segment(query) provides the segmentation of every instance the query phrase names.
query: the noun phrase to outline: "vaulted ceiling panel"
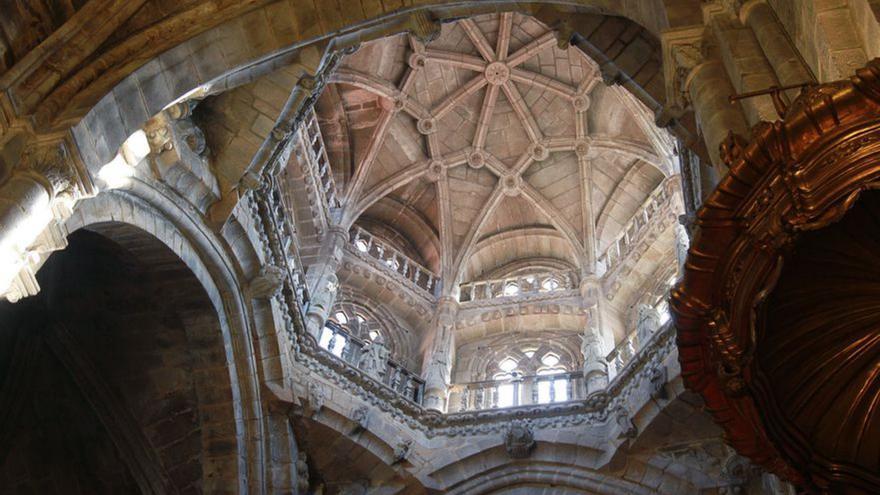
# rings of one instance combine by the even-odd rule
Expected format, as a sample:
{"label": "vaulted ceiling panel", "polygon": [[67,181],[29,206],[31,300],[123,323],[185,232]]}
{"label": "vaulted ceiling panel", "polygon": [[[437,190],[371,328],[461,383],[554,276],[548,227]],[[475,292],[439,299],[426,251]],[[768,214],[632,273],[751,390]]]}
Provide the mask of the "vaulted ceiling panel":
{"label": "vaulted ceiling panel", "polygon": [[480,169],[474,169],[466,167],[458,167],[448,172],[450,202],[452,206],[452,247],[456,253],[463,245],[475,222],[479,219],[495,189],[497,181],[490,172]]}
{"label": "vaulted ceiling panel", "polygon": [[553,207],[562,214],[562,218],[569,223],[582,239],[583,233],[582,202],[583,187],[580,180],[579,161],[573,152],[553,153],[546,160],[533,163],[524,175],[523,179],[536,188]]}
{"label": "vaulted ceiling panel", "polygon": [[[603,227],[612,236],[635,203],[641,204],[663,176],[630,168],[638,156],[650,157],[654,152],[628,106],[612,93],[604,94],[597,65],[576,48],[560,49],[554,31],[530,17],[507,13],[486,15],[443,25],[440,37],[425,44],[405,35],[365,44],[359,51],[347,57],[334,80],[346,111],[346,126],[325,124],[328,129],[350,129],[349,155],[356,169],[350,182],[361,184],[350,188],[343,216],[352,223],[363,213],[373,221],[408,222],[404,232],[427,258],[431,258],[425,239],[433,238],[437,244],[445,287],[531,260],[557,260],[548,265],[578,267],[587,261],[588,225],[595,225],[605,205]],[[419,223],[432,234],[419,237],[413,229]],[[334,143],[344,148],[344,140],[334,135]],[[334,153],[334,159],[344,159],[346,153]]]}

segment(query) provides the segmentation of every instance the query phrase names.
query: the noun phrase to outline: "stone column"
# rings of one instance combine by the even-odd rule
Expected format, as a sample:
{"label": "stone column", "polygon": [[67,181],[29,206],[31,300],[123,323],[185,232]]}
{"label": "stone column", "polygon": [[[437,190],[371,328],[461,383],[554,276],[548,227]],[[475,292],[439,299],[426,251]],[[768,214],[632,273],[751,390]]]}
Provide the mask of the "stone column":
{"label": "stone column", "polygon": [[[741,22],[737,14],[736,4],[721,0],[702,4],[704,21],[714,35],[712,39],[717,43],[718,51],[717,58],[721,60],[734,90],[740,93],[762,90],[779,84],[773,69],[764,55],[760,44],[752,30]],[[753,125],[760,121],[775,121],[778,117],[772,99],[768,94],[740,100],[748,124]]]}
{"label": "stone column", "polygon": [[713,60],[705,62],[694,68],[689,77],[687,86],[694,110],[705,140],[712,162],[720,177],[726,176],[727,168],[720,157],[719,147],[730,131],[743,137],[750,134],[739,103],[729,103],[728,97],[735,92],[720,61]]}
{"label": "stone column", "polygon": [[322,241],[318,261],[309,267],[305,277],[309,289],[310,299],[306,315],[306,324],[308,332],[317,339],[320,337],[320,332],[324,325],[335,302],[339,284],[337,273],[342,260],[345,244],[348,240],[348,232],[340,226],[334,226],[329,229]]}
{"label": "stone column", "polygon": [[603,299],[601,292],[601,286],[597,278],[592,275],[585,275],[581,281],[580,290],[587,319],[581,339],[581,351],[583,358],[583,378],[586,395],[605,389],[608,383],[608,374],[602,342],[603,338],[602,334],[600,305]]}
{"label": "stone column", "polygon": [[[751,0],[742,5],[739,16],[743,23],[751,28],[764,54],[774,71],[781,85],[792,85],[812,81],[813,77],[797,53],[772,9],[764,0]],[[799,93],[798,88],[785,92],[792,101]]]}
{"label": "stone column", "polygon": [[[731,104],[727,98],[735,93],[724,67],[717,55],[711,55],[710,44],[705,42],[706,27],[701,25],[682,29],[666,31],[662,36],[664,63],[664,73],[667,83],[667,97],[671,105],[683,108],[693,108],[707,148],[719,179],[726,174],[727,169],[720,157],[719,146],[730,131],[743,136],[748,136],[748,129],[741,106],[737,103]],[[706,184],[705,190],[710,191],[714,188],[714,184]],[[706,178],[711,174],[700,174]]]}
{"label": "stone column", "polygon": [[27,257],[28,249],[55,217],[54,210],[57,204],[72,205],[75,198],[77,174],[64,142],[44,145],[35,145],[27,148],[9,178],[0,187],[0,294],[12,300],[37,292],[35,286],[25,294],[9,290],[20,271],[28,262]]}
{"label": "stone column", "polygon": [[447,392],[450,382],[454,351],[454,335],[455,319],[458,309],[458,302],[453,296],[443,296],[438,303],[437,311],[434,321],[431,345],[428,353],[425,357],[423,368],[425,380],[424,408],[445,412],[447,400]]}

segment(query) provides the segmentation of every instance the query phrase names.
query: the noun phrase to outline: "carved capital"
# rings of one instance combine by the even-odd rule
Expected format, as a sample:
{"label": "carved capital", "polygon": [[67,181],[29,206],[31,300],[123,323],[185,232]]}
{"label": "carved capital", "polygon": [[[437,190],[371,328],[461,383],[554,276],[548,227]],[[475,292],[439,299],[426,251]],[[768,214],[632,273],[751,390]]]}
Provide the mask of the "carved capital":
{"label": "carved capital", "polygon": [[691,103],[688,94],[688,86],[693,70],[704,61],[706,46],[704,42],[705,36],[705,27],[701,25],[664,32],[661,38],[663,57],[664,74],[667,87],[667,105],[683,108],[687,108]]}
{"label": "carved capital", "polygon": [[52,198],[64,194],[73,196],[77,191],[77,177],[76,168],[65,141],[60,141],[53,143],[37,143],[28,146],[23,153],[18,168],[22,172],[29,173],[40,182]]}

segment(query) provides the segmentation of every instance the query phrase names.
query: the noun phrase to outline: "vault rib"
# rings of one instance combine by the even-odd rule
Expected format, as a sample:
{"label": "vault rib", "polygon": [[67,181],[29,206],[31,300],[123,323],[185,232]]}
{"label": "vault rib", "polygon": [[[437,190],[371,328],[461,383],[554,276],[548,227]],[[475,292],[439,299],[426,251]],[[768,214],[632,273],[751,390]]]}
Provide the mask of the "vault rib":
{"label": "vault rib", "polygon": [[502,61],[506,59],[509,53],[509,47],[512,28],[513,14],[512,12],[505,12],[500,15],[499,24],[499,32],[497,42],[497,48],[496,52],[498,61]]}
{"label": "vault rib", "polygon": [[533,143],[538,143],[543,139],[543,135],[539,128],[535,119],[518,90],[509,80],[502,85],[503,90],[512,107],[520,119],[526,132]]}
{"label": "vault rib", "polygon": [[555,35],[552,31],[548,31],[547,33],[525,45],[511,55],[506,61],[507,65],[512,68],[517,66],[531,58],[544,49],[556,43],[556,39]]}
{"label": "vault rib", "polygon": [[484,97],[472,146],[476,149],[483,149],[493,113],[495,108],[499,90],[497,85],[490,85],[488,88]]}
{"label": "vault rib", "polygon": [[487,40],[484,35],[474,22],[472,19],[464,19],[459,23],[469,38],[483,58],[487,61],[495,61],[495,55],[494,51]]}

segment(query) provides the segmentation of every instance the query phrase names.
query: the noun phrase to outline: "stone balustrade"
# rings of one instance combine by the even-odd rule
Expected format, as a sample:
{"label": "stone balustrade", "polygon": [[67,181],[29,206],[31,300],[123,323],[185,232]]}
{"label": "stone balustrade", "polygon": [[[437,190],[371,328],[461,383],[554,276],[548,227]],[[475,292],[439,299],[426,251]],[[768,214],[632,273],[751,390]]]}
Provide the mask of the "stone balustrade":
{"label": "stone balustrade", "polygon": [[[351,335],[331,321],[328,326],[330,333],[323,345],[306,332],[302,315],[303,304],[293,298],[299,285],[296,265],[288,250],[293,248],[282,200],[275,184],[271,181],[259,190],[255,199],[274,259],[285,258],[290,263],[280,300],[284,311],[290,315],[294,359],[304,368],[304,376],[318,376],[379,409],[399,417],[410,427],[423,432],[430,437],[441,435],[459,436],[474,432],[503,431],[513,418],[530,418],[536,428],[553,427],[563,424],[599,423],[607,420],[611,411],[619,408],[623,397],[640,387],[645,378],[643,369],[669,359],[670,353],[674,353],[674,329],[668,321],[644,342],[638,343],[636,333],[629,336],[608,355],[609,382],[604,392],[584,396],[583,375],[579,372],[518,378],[518,387],[512,387],[516,395],[509,408],[498,402],[501,395],[486,393],[499,382],[452,385],[448,413],[439,415],[422,407],[423,380],[390,358],[380,379],[359,369],[359,361],[367,342]],[[352,231],[349,245],[364,256],[383,261],[389,259],[386,250],[380,258],[375,247],[381,243],[360,228]],[[420,267],[421,277],[415,279],[423,289],[434,288],[435,279],[424,267]],[[364,251],[355,248],[359,240],[371,248]],[[334,337],[344,344],[330,343]],[[549,389],[541,383],[554,382]],[[559,378],[564,385],[554,385]],[[407,275],[413,275],[412,264]]]}
{"label": "stone balustrade", "polygon": [[578,372],[525,376],[514,376],[509,378],[451,385],[450,392],[449,412],[460,412],[510,407],[538,405],[582,400],[585,396],[582,373]]}
{"label": "stone balustrade", "polygon": [[271,226],[269,235],[275,236],[282,252],[278,253],[283,263],[283,268],[292,282],[293,293],[301,311],[309,300],[309,296],[305,276],[305,268],[300,258],[300,248],[294,220],[293,205],[283,195],[284,188],[280,186],[279,182],[282,178],[275,176],[270,176],[268,186],[265,190],[264,197],[268,215],[267,219]]}
{"label": "stone balustrade", "polygon": [[[622,339],[606,357],[609,379],[612,379],[623,371],[642,349],[650,345],[654,335],[660,331],[659,329],[649,335],[644,335],[640,338],[638,330],[631,331],[623,340]],[[667,322],[660,328],[671,323]]]}
{"label": "stone balustrade", "polygon": [[633,215],[630,220],[599,257],[598,262],[600,274],[611,273],[635,248],[650,229],[655,218],[663,216],[671,203],[674,196],[674,192],[679,183],[677,177],[666,179],[661,185],[657,187]]}
{"label": "stone balustrade", "polygon": [[408,257],[389,244],[360,227],[354,226],[350,232],[350,247],[359,258],[377,260],[382,267],[395,273],[431,295],[436,296],[439,286],[437,277],[432,271]]}
{"label": "stone balustrade", "polygon": [[[361,358],[369,344],[365,341],[351,334],[343,327],[328,319],[318,343],[319,347],[353,367],[361,369]],[[388,359],[384,370],[379,370],[378,376],[371,375],[397,394],[417,404],[421,404],[424,393],[424,381],[417,374],[410,371],[393,359]]]}
{"label": "stone balustrade", "polygon": [[322,135],[314,110],[310,109],[306,114],[299,128],[295,145],[295,151],[297,156],[305,160],[306,180],[313,183],[322,203],[328,209],[327,214],[340,206],[332,171]]}
{"label": "stone balustrade", "polygon": [[466,302],[495,299],[496,298],[511,297],[573,289],[578,288],[577,276],[572,270],[563,270],[496,279],[484,280],[460,284],[460,302]]}

